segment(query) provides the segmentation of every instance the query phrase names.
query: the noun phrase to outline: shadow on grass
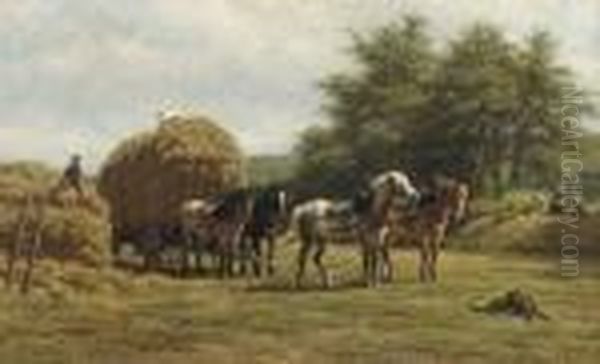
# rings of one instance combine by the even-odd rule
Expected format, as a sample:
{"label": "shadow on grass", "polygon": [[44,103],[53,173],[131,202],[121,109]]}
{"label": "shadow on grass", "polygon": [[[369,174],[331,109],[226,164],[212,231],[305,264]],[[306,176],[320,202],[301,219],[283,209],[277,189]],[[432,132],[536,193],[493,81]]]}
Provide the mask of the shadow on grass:
{"label": "shadow on grass", "polygon": [[340,292],[366,288],[363,279],[350,279],[336,282],[327,287],[324,287],[317,283],[306,284],[298,288],[295,283],[291,281],[261,282],[254,284],[250,284],[245,290],[246,292],[255,293],[263,292],[278,293],[276,292],[287,293],[294,293],[325,292]]}
{"label": "shadow on grass", "polygon": [[219,273],[217,269],[190,269],[186,272],[182,272],[174,267],[164,266],[156,266],[149,269],[138,263],[122,259],[113,261],[112,266],[117,269],[131,274],[140,276],[148,274],[156,274],[168,278],[184,280],[201,279],[224,279]]}

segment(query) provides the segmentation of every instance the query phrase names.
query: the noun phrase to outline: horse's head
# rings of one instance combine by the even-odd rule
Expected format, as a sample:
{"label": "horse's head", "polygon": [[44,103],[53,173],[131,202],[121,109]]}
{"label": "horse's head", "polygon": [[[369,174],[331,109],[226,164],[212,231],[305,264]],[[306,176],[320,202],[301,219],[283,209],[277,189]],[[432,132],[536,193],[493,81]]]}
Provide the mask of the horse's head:
{"label": "horse's head", "polygon": [[459,224],[463,222],[465,218],[467,202],[469,198],[470,192],[468,185],[455,180],[451,180],[444,183],[441,195],[444,203],[447,207],[452,212],[453,222]]}
{"label": "horse's head", "polygon": [[416,205],[420,198],[420,193],[414,186],[409,177],[405,173],[398,171],[389,171],[376,176],[371,183],[371,189],[375,195],[376,200],[381,204],[386,204],[390,201],[399,198],[405,201],[409,205]]}

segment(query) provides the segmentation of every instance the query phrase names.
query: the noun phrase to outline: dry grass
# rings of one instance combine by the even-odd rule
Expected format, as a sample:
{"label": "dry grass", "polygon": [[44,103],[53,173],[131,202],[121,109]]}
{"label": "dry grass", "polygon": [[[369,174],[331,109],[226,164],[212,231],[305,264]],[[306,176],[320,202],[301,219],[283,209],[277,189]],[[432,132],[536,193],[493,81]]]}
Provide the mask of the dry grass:
{"label": "dry grass", "polygon": [[[437,285],[423,285],[416,282],[415,256],[409,252],[397,252],[395,258],[400,277],[392,284],[371,291],[352,284],[357,278],[358,262],[354,251],[340,248],[328,253],[327,262],[337,277],[336,288],[326,292],[315,288],[300,292],[290,289],[295,244],[280,248],[279,274],[265,282],[199,280],[176,281],[162,276],[138,276],[110,270],[93,270],[71,266],[45,266],[33,295],[26,298],[4,293],[0,298],[0,359],[5,364],[171,363],[454,363],[596,363],[600,355],[600,314],[597,309],[600,298],[600,278],[585,274],[574,280],[563,280],[551,262],[504,256],[469,255],[449,252],[441,261],[442,280]],[[548,322],[536,321],[529,323],[513,319],[478,314],[469,310],[469,303],[516,286],[522,287],[534,293],[542,307],[553,319]]]}
{"label": "dry grass", "polygon": [[[37,217],[41,220],[43,243],[41,255],[66,260],[76,260],[96,265],[107,262],[109,257],[109,244],[111,232],[108,207],[95,191],[94,186],[90,183],[85,184],[85,196],[79,196],[74,190],[63,190],[48,199],[48,191],[56,185],[61,177],[59,172],[37,162],[16,162],[0,164],[0,248],[4,248],[9,242],[13,242],[24,213],[32,209],[28,202],[31,196],[39,197],[42,214]],[[27,215],[32,217],[36,215],[29,211]]]}

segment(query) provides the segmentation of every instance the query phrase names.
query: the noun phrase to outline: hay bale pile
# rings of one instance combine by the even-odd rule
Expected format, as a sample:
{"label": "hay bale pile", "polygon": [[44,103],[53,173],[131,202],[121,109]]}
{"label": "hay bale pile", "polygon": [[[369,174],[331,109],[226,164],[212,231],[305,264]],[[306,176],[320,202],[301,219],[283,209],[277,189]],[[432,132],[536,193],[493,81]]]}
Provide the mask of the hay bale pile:
{"label": "hay bale pile", "polygon": [[92,184],[88,181],[85,186],[86,194],[81,198],[75,191],[67,190],[55,194],[52,198],[48,198],[47,192],[57,183],[60,177],[59,172],[37,162],[18,162],[0,165],[0,246],[3,248],[14,239],[19,219],[27,204],[29,197],[34,196],[41,203],[43,224],[41,256],[62,260],[72,260],[91,265],[98,265],[106,262],[109,255],[108,243],[111,232],[108,207],[96,192]]}
{"label": "hay bale pile", "polygon": [[244,180],[244,163],[241,150],[233,136],[206,117],[193,114],[173,114],[162,118],[156,130],[140,133],[125,140],[112,152],[102,169],[99,178],[99,190],[111,204],[111,220],[118,235],[125,236],[152,226],[163,226],[178,221],[182,202],[190,198],[211,196],[240,186]]}

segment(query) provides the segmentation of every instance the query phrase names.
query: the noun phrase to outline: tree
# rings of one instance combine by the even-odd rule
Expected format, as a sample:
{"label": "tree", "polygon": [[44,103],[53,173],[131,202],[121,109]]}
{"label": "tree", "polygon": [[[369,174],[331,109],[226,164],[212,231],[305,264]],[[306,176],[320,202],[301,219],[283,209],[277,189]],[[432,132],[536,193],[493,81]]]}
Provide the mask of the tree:
{"label": "tree", "polygon": [[424,19],[407,16],[402,22],[390,24],[365,35],[353,35],[350,53],[357,65],[352,71],[330,75],[320,84],[324,94],[324,108],[330,118],[330,125],[307,131],[300,145],[300,178],[317,181],[319,185],[343,192],[341,185],[353,189],[375,173],[384,169],[398,168],[429,177],[440,173],[470,182],[477,191],[498,195],[513,187],[544,187],[556,181],[556,159],[560,149],[560,131],[559,117],[562,86],[573,84],[573,73],[557,62],[556,45],[547,32],[535,32],[523,42],[509,41],[501,29],[487,24],[477,23],[466,29],[440,50],[435,49],[427,34]]}
{"label": "tree", "polygon": [[[497,29],[489,25],[476,24],[451,43],[446,54],[441,57],[435,80],[433,95],[428,106],[428,120],[412,137],[415,163],[420,165],[420,169],[435,170],[468,178],[478,189],[490,189],[501,190],[505,184],[505,163],[510,157],[505,140],[514,132],[513,113],[517,90],[516,80],[511,71],[516,67],[514,57],[515,47],[504,39],[503,34]],[[424,151],[419,145],[427,147]]]}
{"label": "tree", "polygon": [[547,167],[559,159],[561,134],[560,125],[557,121],[560,117],[560,105],[562,87],[573,83],[573,74],[569,69],[556,64],[556,44],[548,32],[535,32],[527,39],[525,47],[518,55],[518,67],[515,71],[518,88],[516,116],[515,124],[519,131],[514,135],[512,147],[513,151],[512,181],[516,186],[543,185],[556,180],[556,168]]}
{"label": "tree", "polygon": [[356,62],[357,72],[332,74],[319,84],[325,95],[324,108],[332,123],[325,128],[311,129],[306,132],[298,149],[302,161],[300,171],[301,178],[320,181],[319,185],[331,186],[331,190],[338,192],[351,189],[377,171],[390,167],[405,167],[408,161],[405,147],[406,130],[411,124],[419,121],[422,108],[426,105],[435,61],[430,39],[425,31],[425,20],[417,17],[406,17],[402,23],[393,23],[364,36],[353,33],[350,53]]}

